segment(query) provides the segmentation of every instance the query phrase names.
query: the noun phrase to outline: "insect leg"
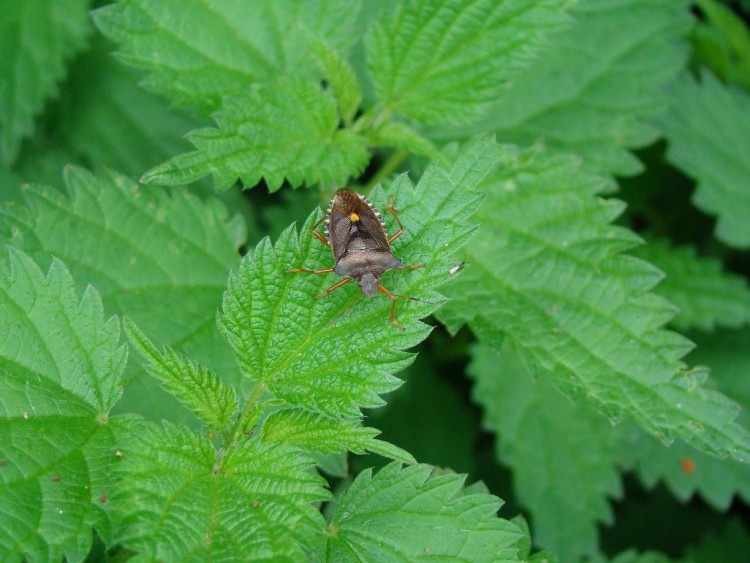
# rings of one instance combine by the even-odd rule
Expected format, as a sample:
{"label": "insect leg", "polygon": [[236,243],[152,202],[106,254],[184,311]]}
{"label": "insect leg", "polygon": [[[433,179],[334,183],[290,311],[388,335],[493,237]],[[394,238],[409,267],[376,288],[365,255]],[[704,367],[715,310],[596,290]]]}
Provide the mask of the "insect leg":
{"label": "insect leg", "polygon": [[[319,299],[329,296],[332,292],[346,284],[352,280],[352,278],[347,277],[328,288],[324,293],[319,295],[314,298]],[[331,271],[334,269],[330,269]]]}
{"label": "insect leg", "polygon": [[395,316],[395,309],[397,296],[392,293],[384,287],[378,282],[377,290],[385,295],[392,300],[392,304],[389,319],[392,324],[401,330],[405,330],[405,327],[396,321]]}
{"label": "insect leg", "polygon": [[396,195],[392,195],[390,200],[387,206],[386,211],[388,213],[394,218],[399,228],[398,231],[388,238],[388,243],[390,244],[403,234],[403,227],[397,215],[393,206],[393,201],[394,203]]}
{"label": "insect leg", "polygon": [[327,246],[329,246],[329,244],[325,237],[322,235],[317,231],[317,227],[325,220],[326,216],[325,215],[319,219],[312,228],[312,232],[321,242]]}
{"label": "insect leg", "polygon": [[398,266],[391,269],[396,270],[416,269],[419,268],[426,267],[426,263],[421,263],[423,264],[411,265],[406,265]]}

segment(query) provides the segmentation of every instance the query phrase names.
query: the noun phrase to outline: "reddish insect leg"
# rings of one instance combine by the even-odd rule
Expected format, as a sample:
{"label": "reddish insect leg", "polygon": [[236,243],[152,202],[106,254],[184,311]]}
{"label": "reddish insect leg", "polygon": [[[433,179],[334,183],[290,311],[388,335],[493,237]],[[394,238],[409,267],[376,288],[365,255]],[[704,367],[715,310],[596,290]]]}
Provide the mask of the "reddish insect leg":
{"label": "reddish insect leg", "polygon": [[324,244],[327,246],[329,246],[328,242],[321,233],[317,231],[317,227],[323,222],[326,216],[325,215],[319,219],[315,224],[312,229],[312,233]]}
{"label": "reddish insect leg", "polygon": [[392,302],[391,310],[389,319],[392,324],[401,330],[405,330],[405,327],[396,321],[395,317],[395,313],[396,299],[402,296],[397,296],[392,293],[384,287],[378,282],[377,288],[379,292],[387,296]]}
{"label": "reddish insect leg", "polygon": [[398,266],[391,269],[398,270],[416,269],[419,268],[426,267],[426,263],[421,263],[423,264],[411,265],[406,265]]}
{"label": "reddish insect leg", "polygon": [[347,277],[328,288],[324,293],[319,295],[314,298],[319,299],[329,296],[332,292],[350,282],[353,279]]}
{"label": "reddish insect leg", "polygon": [[390,200],[387,206],[386,212],[390,214],[395,220],[399,228],[398,231],[388,238],[388,243],[390,244],[403,234],[403,227],[397,215],[393,206],[393,201],[394,203],[396,195],[392,195]]}

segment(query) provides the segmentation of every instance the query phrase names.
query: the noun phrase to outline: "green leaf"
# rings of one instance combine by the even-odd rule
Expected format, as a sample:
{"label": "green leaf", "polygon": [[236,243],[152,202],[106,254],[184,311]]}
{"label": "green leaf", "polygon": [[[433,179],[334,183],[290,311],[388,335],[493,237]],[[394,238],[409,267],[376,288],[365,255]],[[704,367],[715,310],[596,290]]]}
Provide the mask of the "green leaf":
{"label": "green leaf", "polygon": [[[166,107],[159,97],[143,90],[138,84],[142,77],[140,73],[118,61],[111,55],[111,45],[100,38],[93,42],[92,48],[71,67],[69,82],[63,96],[69,118],[63,120],[57,137],[76,154],[101,166],[110,167],[130,176],[140,176],[147,169],[191,147],[183,137],[189,131],[205,124]],[[59,177],[59,167],[56,172]]]}
{"label": "green leaf", "polygon": [[508,84],[509,79],[532,58],[538,49],[542,35],[560,24],[564,17],[563,0],[522,0],[510,3],[493,0],[407,0],[400,5],[395,14],[386,13],[371,27],[366,37],[367,65],[386,113],[397,113],[420,122],[441,124],[462,122],[479,116]]}
{"label": "green leaf", "polygon": [[339,453],[347,450],[357,454],[363,454],[368,451],[407,463],[416,463],[414,457],[405,450],[373,438],[381,432],[373,428],[360,426],[358,421],[341,421],[328,418],[298,409],[285,409],[272,414],[263,422],[262,437],[264,441],[278,441],[302,447],[308,451],[323,453]]}
{"label": "green leaf", "polygon": [[693,198],[694,204],[702,210],[717,216],[716,236],[724,242],[738,248],[750,248],[750,192],[750,165],[743,155],[750,153],[750,97],[740,90],[724,87],[709,73],[704,72],[700,83],[688,76],[683,76],[671,90],[673,103],[660,122],[669,143],[667,156],[670,161],[696,180],[697,188]]}
{"label": "green leaf", "polygon": [[6,560],[83,560],[92,544],[92,527],[105,525],[99,498],[112,488],[111,464],[115,461],[117,421],[109,418],[109,412],[121,393],[121,379],[127,358],[126,347],[120,344],[119,322],[114,318],[105,320],[101,298],[90,285],[79,299],[70,271],[58,260],[54,260],[46,277],[29,256],[10,248],[0,266],[0,326],[4,327],[0,347],[0,509],[4,522],[0,528],[0,551]]}
{"label": "green leaf", "polygon": [[65,63],[84,43],[89,29],[87,0],[9,0],[3,3],[0,19],[0,75],[0,155],[4,164],[9,165],[15,160],[23,137],[31,134],[34,118],[42,109],[45,100],[55,93],[57,84],[65,74]]}
{"label": "green leaf", "polygon": [[473,494],[462,491],[464,476],[452,474],[432,475],[432,466],[420,465],[403,468],[393,462],[373,476],[371,470],[363,471],[337,501],[336,510],[328,529],[327,555],[330,560],[343,561],[388,560],[415,560],[419,558],[441,558],[447,560],[478,561],[518,561],[518,543],[522,537],[522,531],[513,523],[494,516],[502,503],[498,498],[485,493]]}
{"label": "green leaf", "polygon": [[253,85],[249,92],[225,99],[221,110],[214,115],[219,128],[206,128],[192,132],[188,137],[198,150],[178,156],[146,173],[142,182],[170,185],[186,184],[211,174],[218,191],[227,190],[239,178],[246,187],[254,187],[263,177],[271,191],[278,190],[285,179],[294,187],[318,182],[325,186],[345,184],[349,176],[360,174],[370,157],[363,137],[346,129],[340,129],[336,100],[316,83],[307,79],[281,77],[266,83]]}
{"label": "green leaf", "polygon": [[647,431],[668,442],[678,437],[716,456],[731,456],[743,462],[750,456],[750,434],[735,422],[738,406],[719,393],[701,389],[707,373],[701,370],[687,370],[681,360],[692,344],[686,339],[661,327],[674,315],[673,307],[650,291],[662,275],[647,263],[621,253],[639,242],[631,231],[609,224],[623,209],[617,201],[593,197],[604,186],[598,178],[584,171],[574,159],[537,149],[521,152],[507,146],[503,151],[502,164],[487,186],[487,201],[479,213],[482,234],[468,247],[467,267],[448,289],[452,299],[438,315],[454,330],[466,321],[483,342],[499,349],[505,336],[510,336],[535,373],[547,374],[567,393],[580,392],[610,418],[630,416]]}
{"label": "green leaf", "polygon": [[436,161],[442,161],[445,157],[430,141],[408,125],[404,123],[396,121],[386,121],[367,132],[367,139],[369,144],[375,147],[385,146],[388,147],[394,147],[413,154],[426,156]]}
{"label": "green leaf", "polygon": [[147,88],[166,96],[177,105],[195,109],[205,117],[222,106],[222,98],[242,93],[251,83],[268,80],[279,75],[293,75],[314,78],[321,76],[308,40],[311,35],[323,39],[336,50],[344,53],[356,36],[355,27],[361,0],[257,0],[250,5],[244,0],[232,0],[208,3],[200,0],[123,0],[95,12],[95,22],[106,35],[121,45],[119,53],[123,59],[150,72],[145,84]]}
{"label": "green leaf", "polygon": [[[403,299],[396,302],[396,317],[407,329],[399,330],[388,321],[392,302],[382,296],[353,305],[359,299],[360,289],[352,283],[322,300],[313,299],[339,278],[284,272],[295,267],[319,268],[332,265],[333,260],[329,249],[312,236],[311,228],[320,216],[318,209],[311,214],[298,237],[293,228],[286,229],[274,246],[265,238],[242,262],[239,271],[231,276],[220,316],[220,323],[236,352],[242,372],[269,389],[277,397],[296,407],[333,418],[358,418],[362,407],[380,406],[383,402],[379,396],[398,387],[401,382],[391,374],[410,364],[412,356],[402,350],[415,345],[427,336],[430,327],[416,321],[432,312],[441,296],[431,289],[446,281],[447,262],[457,247],[464,243],[474,230],[468,220],[480,201],[474,188],[496,163],[497,147],[490,139],[482,139],[466,149],[450,171],[435,165],[429,167],[415,189],[404,174],[392,186],[405,232],[394,244],[393,252],[407,264],[427,263],[426,269],[388,272],[381,282],[396,294],[414,296],[431,302],[419,302]],[[386,195],[376,190],[371,199],[378,208],[385,209]]]}
{"label": "green leaf", "polygon": [[687,561],[695,562],[715,560],[724,563],[743,563],[750,550],[750,535],[740,519],[733,517],[717,532],[708,532],[697,545],[688,546],[687,551],[688,557]]}
{"label": "green leaf", "polygon": [[654,293],[662,296],[678,307],[679,312],[670,322],[674,327],[684,330],[695,328],[710,332],[717,326],[732,327],[737,328],[750,322],[750,291],[744,278],[724,271],[720,262],[715,259],[697,256],[694,247],[671,247],[667,241],[659,239],[649,239],[647,244],[634,250],[633,254],[654,264],[666,274],[665,279],[655,288]]}
{"label": "green leaf", "polygon": [[345,59],[327,43],[321,40],[311,40],[311,47],[314,51],[323,75],[333,96],[337,100],[338,112],[346,126],[351,125],[352,121],[362,102],[362,93],[354,70],[347,60]]}
{"label": "green leaf", "polygon": [[473,358],[468,370],[475,381],[472,397],[484,408],[485,426],[497,434],[496,453],[498,461],[512,470],[514,490],[518,499],[531,513],[535,542],[557,554],[561,561],[578,561],[598,551],[598,524],[612,524],[613,516],[607,497],[620,498],[623,492],[617,468],[618,442],[610,424],[587,404],[579,400],[572,401],[565,397],[544,378],[534,378],[517,353],[507,341],[500,354],[486,345],[478,345],[471,350]]}
{"label": "green leaf", "polygon": [[[645,121],[666,103],[663,88],[685,65],[686,53],[681,41],[691,22],[685,0],[581,0],[570,9],[572,24],[549,37],[548,45],[527,69],[513,80],[509,89],[501,94],[486,117],[458,134],[468,135],[495,130],[504,141],[526,145],[542,139],[548,147],[582,156],[587,166],[603,174],[633,175],[642,169],[641,163],[627,150],[646,146],[657,138],[657,130]],[[458,131],[447,129],[433,137],[454,140]]]}
{"label": "green leaf", "polygon": [[322,552],[324,520],[312,503],[328,500],[330,495],[324,487],[324,480],[314,472],[311,458],[295,448],[280,443],[266,444],[253,437],[218,452],[208,439],[171,424],[144,423],[130,438],[123,450],[120,481],[111,499],[112,514],[117,518],[116,540],[126,548],[137,551],[141,557],[151,560],[175,561],[194,560],[310,560],[311,554]]}
{"label": "green leaf", "polygon": [[226,385],[211,370],[168,347],[161,353],[138,327],[126,317],[125,327],[129,340],[143,358],[148,362],[147,371],[160,382],[169,393],[177,397],[181,403],[191,410],[211,429],[224,430],[228,428],[238,408],[237,398],[233,388]]}
{"label": "green leaf", "polygon": [[[709,504],[717,510],[725,512],[737,496],[750,503],[750,467],[731,459],[719,460],[690,448],[682,443],[675,443],[669,448],[664,448],[648,436],[631,434],[628,440],[622,442],[621,449],[636,467],[639,478],[648,487],[652,487],[661,480],[677,499],[687,503],[697,492]],[[695,335],[697,347],[689,356],[690,361],[710,366],[717,388],[737,401],[743,407],[739,417],[746,427],[750,425],[750,390],[747,385],[748,369],[750,362],[750,332],[747,328],[740,331],[719,331],[711,335]]]}
{"label": "green leaf", "polygon": [[[67,168],[65,174],[68,195],[48,187],[32,186],[25,191],[29,207],[7,204],[0,208],[0,232],[5,243],[24,249],[44,265],[53,255],[68,263],[80,291],[90,283],[98,287],[107,312],[127,315],[153,338],[173,347],[215,370],[229,383],[237,383],[238,371],[232,352],[216,327],[215,317],[229,270],[238,263],[238,248],[244,241],[244,225],[230,217],[225,207],[215,199],[204,201],[183,191],[168,192],[144,188],[116,173],[103,173],[96,177],[81,169]],[[127,378],[131,383],[117,408],[157,418],[185,417],[186,413],[149,378],[136,379],[141,372],[132,363]]]}

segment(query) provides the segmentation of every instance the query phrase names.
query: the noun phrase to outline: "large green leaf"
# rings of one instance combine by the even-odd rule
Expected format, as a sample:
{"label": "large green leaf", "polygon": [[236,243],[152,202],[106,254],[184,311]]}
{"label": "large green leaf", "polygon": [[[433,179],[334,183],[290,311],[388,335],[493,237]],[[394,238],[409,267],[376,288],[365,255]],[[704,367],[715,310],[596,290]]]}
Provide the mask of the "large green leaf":
{"label": "large green leaf", "polygon": [[137,551],[143,559],[168,561],[269,560],[301,561],[322,552],[324,521],[313,503],[327,500],[331,494],[324,488],[324,480],[314,472],[311,458],[295,448],[276,443],[264,443],[254,437],[218,452],[207,438],[170,424],[144,423],[130,435],[122,451],[121,478],[110,502],[116,526],[115,539],[125,547]]}
{"label": "large green leaf", "polygon": [[41,110],[46,99],[55,93],[56,85],[66,72],[65,63],[83,44],[89,28],[87,9],[89,2],[85,0],[6,0],[0,10],[0,102],[0,155],[4,164],[11,164],[15,160],[23,137],[31,133],[34,118]]}
{"label": "large green leaf", "polygon": [[385,113],[398,113],[421,122],[442,124],[460,122],[477,117],[507,86],[509,78],[528,62],[536,52],[545,33],[560,24],[564,16],[563,0],[520,0],[515,2],[491,0],[405,0],[393,14],[385,12],[369,30],[366,40],[368,65]]}
{"label": "large green leaf", "polygon": [[[657,130],[645,121],[667,103],[662,87],[684,68],[687,53],[681,41],[691,22],[685,0],[581,0],[570,9],[572,23],[550,37],[547,46],[524,72],[513,80],[509,89],[501,94],[487,116],[459,133],[469,135],[481,131],[495,131],[503,141],[527,144],[542,139],[548,147],[580,155],[588,166],[603,174],[633,175],[643,167],[628,150],[650,144],[657,136]],[[434,132],[438,138],[455,139],[456,129],[445,129],[442,133]]]}
{"label": "large green leaf", "polygon": [[142,177],[144,182],[171,185],[187,184],[210,174],[218,191],[227,190],[239,178],[246,187],[253,187],[263,178],[271,191],[278,190],[286,178],[293,187],[301,185],[319,183],[326,187],[344,185],[349,177],[358,175],[370,158],[364,138],[348,129],[341,129],[337,101],[316,82],[301,78],[279,78],[264,83],[256,84],[246,93],[225,99],[221,110],[214,115],[219,128],[207,128],[192,132],[188,137],[198,150],[178,156],[150,171]]}
{"label": "large green leaf", "polygon": [[168,108],[161,98],[138,87],[142,74],[118,61],[112,56],[110,43],[98,37],[88,52],[71,67],[69,80],[63,98],[66,110],[57,135],[60,142],[85,159],[98,165],[110,167],[132,177],[138,177],[151,167],[190,147],[184,136],[187,132],[205,124],[203,121],[189,118],[173,108]]}
{"label": "large green leaf", "polygon": [[716,456],[731,456],[746,463],[750,455],[750,433],[734,421],[739,407],[720,393],[704,389],[705,370],[688,370],[680,360],[692,345],[688,340],[662,327],[674,314],[674,307],[650,292],[662,275],[649,264],[621,253],[639,242],[633,232],[609,224],[623,208],[618,202],[594,197],[603,182],[583,170],[574,159],[540,150],[521,151],[505,147],[502,164],[487,186],[487,200],[479,214],[481,233],[468,248],[467,267],[448,290],[452,300],[438,313],[454,330],[466,321],[482,340],[496,348],[509,336],[536,372],[551,377],[567,392],[579,392],[609,417],[630,416],[647,431],[668,442],[678,437]]}
{"label": "large green leaf", "polygon": [[619,498],[623,493],[617,469],[618,442],[610,424],[582,400],[572,401],[565,397],[544,378],[534,378],[512,347],[506,343],[501,354],[486,345],[475,346],[469,372],[476,381],[472,396],[484,409],[485,425],[497,434],[496,453],[499,462],[511,468],[513,475],[513,486],[519,500],[531,513],[535,542],[557,554],[561,561],[577,561],[598,551],[598,523],[612,523],[613,515],[607,497]]}
{"label": "large green leaf", "polygon": [[483,492],[471,493],[462,489],[464,477],[456,474],[431,475],[432,467],[423,465],[402,468],[393,462],[373,476],[371,470],[363,471],[337,501],[336,510],[328,527],[327,556],[331,561],[383,561],[387,560],[410,561],[422,558],[437,558],[456,561],[520,561],[518,553],[522,532],[514,523],[494,516],[502,504],[499,499]]}
{"label": "large green leaf", "polygon": [[[232,352],[216,328],[215,317],[229,270],[238,263],[238,248],[244,241],[244,226],[238,217],[231,218],[224,206],[214,199],[204,201],[183,191],[170,194],[162,190],[148,190],[113,172],[95,176],[81,169],[68,168],[65,175],[68,195],[48,187],[32,186],[25,191],[29,207],[8,204],[0,208],[0,227],[4,241],[30,253],[41,263],[47,263],[52,255],[68,263],[80,290],[92,283],[100,291],[107,311],[128,315],[149,335],[209,365],[227,381],[236,383],[238,375]],[[134,364],[127,377],[131,382],[124,400],[117,406],[160,419],[185,416],[146,377],[132,381],[140,373]]]}
{"label": "large green leaf", "polygon": [[355,28],[360,0],[260,0],[250,3],[243,0],[124,0],[96,11],[95,19],[101,30],[121,45],[120,56],[125,60],[151,72],[145,84],[148,88],[167,96],[176,104],[192,108],[206,116],[221,106],[221,98],[240,93],[254,82],[291,74],[313,78],[321,76],[310,45],[310,37],[322,38],[335,49],[345,51],[356,37]]}
{"label": "large green leaf", "polygon": [[670,91],[673,101],[669,110],[659,121],[669,142],[668,159],[696,180],[698,185],[692,201],[698,208],[717,216],[716,235],[724,242],[738,248],[750,248],[750,164],[745,156],[750,153],[750,96],[741,90],[725,87],[707,71],[699,82],[689,76],[683,76]]}
{"label": "large green leaf", "polygon": [[46,276],[26,254],[11,249],[5,252],[0,268],[0,323],[3,333],[0,343],[0,512],[0,550],[4,560],[55,561],[82,561],[92,545],[92,526],[103,526],[105,522],[100,507],[113,487],[112,465],[116,458],[116,433],[121,424],[108,415],[122,391],[121,380],[127,356],[125,347],[120,344],[120,328],[116,318],[105,319],[102,301],[94,288],[88,287],[80,299],[69,271],[60,261],[54,260]]}
{"label": "large green leaf", "polygon": [[[497,147],[490,139],[482,139],[466,149],[450,171],[433,164],[415,187],[404,174],[392,186],[405,232],[393,245],[393,252],[407,264],[428,263],[426,268],[409,271],[393,271],[386,274],[381,283],[395,293],[426,299],[432,303],[399,300],[396,304],[396,318],[406,329],[400,330],[388,321],[392,302],[381,295],[353,306],[361,290],[353,283],[320,300],[313,299],[340,278],[330,276],[284,273],[289,268],[325,268],[334,262],[329,249],[312,236],[311,228],[321,214],[317,209],[310,215],[299,236],[292,227],[284,231],[274,246],[266,238],[243,260],[238,272],[231,276],[223,304],[220,322],[237,354],[242,372],[289,404],[334,418],[358,418],[362,407],[374,407],[383,404],[380,395],[396,388],[401,383],[392,374],[411,363],[411,355],[403,351],[424,339],[430,328],[417,320],[432,312],[441,296],[431,289],[447,280],[448,262],[456,248],[465,242],[474,229],[469,220],[480,199],[474,188],[496,163]],[[381,190],[371,194],[375,205],[384,211],[387,198]]]}
{"label": "large green leaf", "polygon": [[[682,443],[675,443],[669,448],[664,448],[650,437],[634,434],[622,442],[621,450],[636,467],[639,477],[645,485],[651,487],[661,480],[676,498],[686,502],[696,493],[716,509],[722,511],[728,510],[735,497],[740,497],[745,503],[750,502],[750,467],[731,459],[719,460],[695,450]],[[746,426],[750,424],[750,388],[747,384],[750,362],[750,330],[744,329],[740,331],[721,330],[711,335],[695,335],[697,349],[688,356],[692,362],[708,365],[719,389],[737,401],[742,407],[739,418]]]}

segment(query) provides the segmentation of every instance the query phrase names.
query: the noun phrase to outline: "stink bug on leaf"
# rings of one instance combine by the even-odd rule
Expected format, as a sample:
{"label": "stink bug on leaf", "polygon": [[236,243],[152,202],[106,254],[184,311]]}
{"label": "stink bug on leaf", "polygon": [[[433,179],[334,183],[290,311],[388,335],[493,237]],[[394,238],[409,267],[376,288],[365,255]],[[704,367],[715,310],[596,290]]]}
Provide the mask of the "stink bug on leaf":
{"label": "stink bug on leaf", "polygon": [[[300,268],[288,269],[285,273],[298,273],[325,274],[333,272],[345,278],[330,287],[315,299],[326,297],[352,280],[356,280],[363,295],[371,298],[380,292],[392,300],[389,321],[402,331],[405,327],[395,320],[395,307],[397,298],[404,298],[421,301],[416,298],[392,293],[380,283],[380,279],[387,270],[401,270],[425,267],[426,264],[410,265],[402,266],[402,260],[394,256],[390,246],[403,232],[403,227],[393,207],[395,195],[391,197],[386,210],[394,219],[398,227],[398,231],[389,237],[386,230],[386,226],[380,213],[365,196],[348,189],[342,189],[336,192],[329,205],[325,216],[314,224],[312,232],[322,242],[332,249],[334,260],[334,267],[315,270]],[[325,220],[325,237],[318,232],[317,227]]]}

